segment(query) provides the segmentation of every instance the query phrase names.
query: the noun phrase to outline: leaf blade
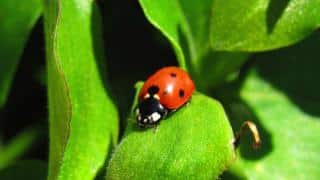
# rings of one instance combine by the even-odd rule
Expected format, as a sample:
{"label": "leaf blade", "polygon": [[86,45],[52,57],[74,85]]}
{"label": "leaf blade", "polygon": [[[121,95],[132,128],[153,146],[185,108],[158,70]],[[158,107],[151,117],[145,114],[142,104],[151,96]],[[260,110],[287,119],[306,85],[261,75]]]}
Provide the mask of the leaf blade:
{"label": "leaf blade", "polygon": [[[211,21],[212,30],[210,35],[212,47],[217,50],[238,51],[264,51],[274,49],[291,45],[301,40],[310,34],[320,26],[320,17],[319,13],[320,5],[320,1],[291,0],[280,1],[270,0],[249,1],[243,2],[232,0],[227,2],[219,0],[214,2],[213,7],[215,14],[212,18]],[[231,16],[229,12],[234,12]]]}
{"label": "leaf blade", "polygon": [[115,106],[112,101],[104,80],[103,73],[100,64],[104,59],[102,43],[96,39],[101,39],[100,22],[99,12],[93,0],[83,0],[81,1],[51,1],[46,7],[46,26],[48,74],[50,122],[50,135],[51,141],[50,148],[49,179],[90,179],[94,178],[97,172],[103,165],[108,153],[117,141],[118,125],[118,114]]}
{"label": "leaf blade", "polygon": [[231,164],[235,157],[233,146],[233,133],[222,106],[218,102],[198,93],[193,95],[191,102],[177,111],[166,119],[161,122],[157,129],[143,129],[139,128],[132,113],[129,119],[128,125],[123,139],[113,155],[107,170],[107,179],[121,179],[125,178],[134,179],[187,179],[208,179],[217,178],[225,168]]}

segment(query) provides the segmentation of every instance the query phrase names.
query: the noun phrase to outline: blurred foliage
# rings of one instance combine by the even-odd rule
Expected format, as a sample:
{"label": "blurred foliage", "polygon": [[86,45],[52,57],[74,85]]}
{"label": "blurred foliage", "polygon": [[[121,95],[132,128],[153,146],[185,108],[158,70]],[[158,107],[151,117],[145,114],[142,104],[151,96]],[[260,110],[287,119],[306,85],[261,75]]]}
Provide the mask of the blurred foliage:
{"label": "blurred foliage", "polygon": [[18,63],[24,48],[27,38],[35,23],[41,14],[42,8],[41,0],[35,0],[25,1],[21,3],[19,0],[12,0],[8,1],[1,1],[0,4],[0,62],[0,109],[5,102],[8,95],[11,83]]}
{"label": "blurred foliage", "polygon": [[[230,164],[236,153],[237,159],[229,170],[222,174],[221,179],[320,179],[317,151],[320,147],[319,133],[319,111],[320,101],[318,79],[320,31],[316,30],[320,24],[320,1],[292,0],[277,1],[273,0],[241,1],[203,0],[199,1],[175,0],[142,0],[137,1],[85,0],[34,0],[23,2],[15,0],[2,0],[0,7],[0,179],[59,179],[102,179],[145,178],[198,179],[217,178]],[[167,118],[155,129],[137,129],[132,112],[138,100],[134,95],[133,83],[145,79],[158,68],[177,64],[190,72],[197,85],[197,92],[187,106],[180,109]],[[257,124],[263,142],[260,150],[254,151],[249,144],[251,139],[248,134],[244,136],[238,151],[233,151],[231,144],[233,134],[244,120],[252,120]],[[44,18],[39,18],[43,10]]]}
{"label": "blurred foliage", "polygon": [[31,147],[36,138],[39,133],[39,127],[35,128],[36,127],[31,127],[33,128],[28,128],[19,134],[15,137],[11,139],[9,143],[4,145],[0,146],[0,170],[12,163],[28,149]]}

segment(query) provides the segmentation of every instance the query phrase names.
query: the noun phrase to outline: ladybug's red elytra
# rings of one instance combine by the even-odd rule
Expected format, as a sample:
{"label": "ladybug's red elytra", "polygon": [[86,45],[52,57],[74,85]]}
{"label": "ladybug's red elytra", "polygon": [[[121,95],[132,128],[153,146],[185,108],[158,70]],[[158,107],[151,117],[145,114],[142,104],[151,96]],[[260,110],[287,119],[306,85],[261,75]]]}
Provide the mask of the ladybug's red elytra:
{"label": "ladybug's red elytra", "polygon": [[165,67],[159,70],[149,77],[144,84],[139,94],[139,101],[138,106],[136,110],[136,116],[138,124],[142,127],[146,127],[154,125],[160,122],[168,113],[173,111],[179,108],[188,102],[192,95],[195,89],[194,83],[189,74],[180,68],[172,66],[168,67]]}

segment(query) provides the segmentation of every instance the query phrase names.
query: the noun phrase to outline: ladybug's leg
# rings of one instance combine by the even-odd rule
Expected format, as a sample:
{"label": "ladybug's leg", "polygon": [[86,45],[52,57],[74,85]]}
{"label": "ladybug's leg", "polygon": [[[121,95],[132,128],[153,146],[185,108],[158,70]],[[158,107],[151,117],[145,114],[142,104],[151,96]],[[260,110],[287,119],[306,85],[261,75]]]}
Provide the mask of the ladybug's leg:
{"label": "ladybug's leg", "polygon": [[164,109],[162,113],[163,113],[162,116],[163,117],[160,119],[165,120],[168,119],[165,117],[167,117],[169,113],[174,112],[174,110]]}
{"label": "ladybug's leg", "polygon": [[152,128],[153,133],[156,133],[158,129],[158,125],[160,124],[157,124],[159,123],[155,124]]}
{"label": "ladybug's leg", "polygon": [[253,136],[254,141],[253,146],[253,148],[258,149],[261,143],[261,141],[260,136],[256,126],[253,122],[249,121],[245,121],[241,126],[239,131],[237,133],[235,138],[233,142],[235,148],[237,148],[239,146],[240,140],[243,134],[245,129],[249,129]]}

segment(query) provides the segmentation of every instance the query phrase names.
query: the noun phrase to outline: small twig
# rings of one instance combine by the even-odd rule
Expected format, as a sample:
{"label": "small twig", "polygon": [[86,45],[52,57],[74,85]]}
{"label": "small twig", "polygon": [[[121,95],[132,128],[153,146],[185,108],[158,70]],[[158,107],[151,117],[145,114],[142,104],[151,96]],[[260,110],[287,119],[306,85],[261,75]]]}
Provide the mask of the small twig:
{"label": "small twig", "polygon": [[253,136],[254,141],[253,146],[254,149],[256,149],[260,147],[261,143],[260,134],[259,136],[259,131],[258,131],[256,126],[253,122],[249,121],[245,121],[241,126],[239,131],[236,135],[235,139],[233,143],[235,148],[237,148],[239,146],[240,140],[243,134],[245,129],[249,129]]}

